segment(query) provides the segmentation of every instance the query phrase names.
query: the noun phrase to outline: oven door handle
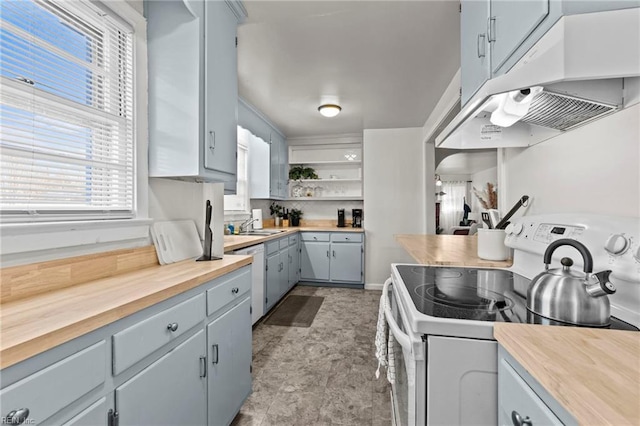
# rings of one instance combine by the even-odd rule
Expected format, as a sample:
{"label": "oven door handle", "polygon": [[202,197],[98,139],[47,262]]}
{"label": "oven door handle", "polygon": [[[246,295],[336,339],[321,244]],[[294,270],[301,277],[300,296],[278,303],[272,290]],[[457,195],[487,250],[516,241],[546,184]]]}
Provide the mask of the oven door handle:
{"label": "oven door handle", "polygon": [[403,349],[412,352],[412,345],[411,338],[407,334],[402,331],[395,320],[391,311],[389,308],[388,293],[389,285],[392,283],[391,278],[388,278],[384,284],[383,289],[383,294],[385,298],[385,306],[384,311],[387,322],[389,326],[390,331],[393,335],[397,342],[401,345]]}

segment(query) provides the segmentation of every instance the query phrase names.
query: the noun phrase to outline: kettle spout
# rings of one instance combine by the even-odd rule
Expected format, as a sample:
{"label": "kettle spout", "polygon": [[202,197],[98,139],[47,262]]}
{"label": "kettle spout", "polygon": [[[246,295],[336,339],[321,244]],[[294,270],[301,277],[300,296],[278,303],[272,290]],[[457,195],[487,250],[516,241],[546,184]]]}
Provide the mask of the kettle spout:
{"label": "kettle spout", "polygon": [[612,271],[610,270],[605,270],[592,275],[596,278],[596,282],[592,283],[586,285],[586,290],[589,295],[593,297],[600,297],[605,295],[612,294],[616,292],[615,286],[609,281],[609,277]]}

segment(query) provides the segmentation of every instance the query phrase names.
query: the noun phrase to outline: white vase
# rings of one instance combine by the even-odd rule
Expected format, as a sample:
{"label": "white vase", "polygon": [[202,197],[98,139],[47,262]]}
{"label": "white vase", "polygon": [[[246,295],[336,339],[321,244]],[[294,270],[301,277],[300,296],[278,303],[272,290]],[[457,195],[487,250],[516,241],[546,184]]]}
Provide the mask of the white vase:
{"label": "white vase", "polygon": [[275,225],[276,227],[280,227],[281,225],[281,217],[277,216],[275,218]]}

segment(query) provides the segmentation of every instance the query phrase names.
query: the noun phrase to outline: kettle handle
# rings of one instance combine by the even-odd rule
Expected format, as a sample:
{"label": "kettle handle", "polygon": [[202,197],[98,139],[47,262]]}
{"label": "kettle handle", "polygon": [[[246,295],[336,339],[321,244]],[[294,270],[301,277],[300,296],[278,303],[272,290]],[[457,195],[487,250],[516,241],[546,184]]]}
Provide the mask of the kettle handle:
{"label": "kettle handle", "polygon": [[592,256],[586,246],[579,242],[575,240],[571,239],[559,239],[549,244],[544,254],[544,260],[546,270],[550,265],[553,252],[560,246],[568,245],[573,247],[579,251],[583,258],[584,267],[583,271],[589,275],[593,270],[593,261]]}

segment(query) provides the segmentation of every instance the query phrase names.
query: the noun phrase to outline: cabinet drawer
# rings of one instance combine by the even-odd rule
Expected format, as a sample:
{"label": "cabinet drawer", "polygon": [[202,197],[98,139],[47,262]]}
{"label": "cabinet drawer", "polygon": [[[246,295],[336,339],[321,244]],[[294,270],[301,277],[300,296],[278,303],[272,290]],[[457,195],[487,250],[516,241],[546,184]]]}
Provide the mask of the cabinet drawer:
{"label": "cabinet drawer", "polygon": [[280,250],[280,245],[279,240],[275,240],[277,241],[272,241],[265,243],[266,247],[265,247],[267,255],[273,254],[274,253]]}
{"label": "cabinet drawer", "polygon": [[281,250],[286,249],[289,245],[289,241],[288,237],[286,237],[279,240],[279,249]]}
{"label": "cabinet drawer", "polygon": [[299,238],[297,234],[295,235],[289,236],[289,246],[293,246],[297,244],[298,242],[298,238]]}
{"label": "cabinet drawer", "polygon": [[241,273],[224,281],[207,291],[207,315],[211,315],[229,303],[235,300],[240,300],[243,295],[251,289],[251,269],[247,266]]}
{"label": "cabinet drawer", "polygon": [[529,418],[530,424],[535,425],[561,425],[562,423],[557,417],[505,359],[500,359],[499,366],[499,424],[504,425],[516,424],[513,418],[519,415],[521,419]]}
{"label": "cabinet drawer", "polygon": [[2,416],[4,417],[13,410],[24,409],[29,409],[28,420],[23,424],[38,424],[105,382],[106,374],[106,341],[101,341],[44,369],[29,376],[0,391],[0,399],[2,403]]}
{"label": "cabinet drawer", "polygon": [[332,233],[331,236],[331,242],[362,242],[363,238],[361,237],[363,237],[361,233],[350,233],[347,232],[343,233]]}
{"label": "cabinet drawer", "polygon": [[113,374],[117,375],[145,357],[189,330],[205,318],[205,299],[204,294],[200,294],[151,317],[114,335],[113,340]]}
{"label": "cabinet drawer", "polygon": [[330,241],[330,234],[328,233],[312,232],[304,232],[300,234],[301,236],[301,240],[304,241],[326,241],[326,242]]}

